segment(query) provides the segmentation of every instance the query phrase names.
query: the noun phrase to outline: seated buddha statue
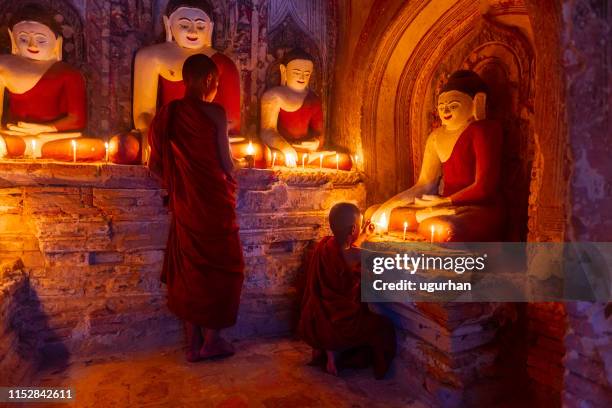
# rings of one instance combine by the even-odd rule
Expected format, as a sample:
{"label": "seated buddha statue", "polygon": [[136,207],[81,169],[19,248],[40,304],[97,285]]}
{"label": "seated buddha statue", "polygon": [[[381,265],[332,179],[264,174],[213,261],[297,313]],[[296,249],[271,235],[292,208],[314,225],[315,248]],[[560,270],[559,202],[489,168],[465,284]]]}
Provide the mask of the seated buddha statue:
{"label": "seated buddha statue", "polygon": [[313,73],[314,67],[313,59],[308,53],[298,49],[289,52],[283,58],[280,65],[281,85],[267,90],[262,96],[261,105],[261,128],[260,135],[262,140],[272,152],[277,153],[276,163],[294,168],[304,157],[309,165],[350,170],[352,166],[350,155],[334,150],[325,150],[326,143],[324,117],[321,98],[309,88],[310,79]]}
{"label": "seated buddha statue", "polygon": [[[26,4],[14,15],[9,25],[9,33],[12,45],[12,55],[0,55],[0,115],[6,118],[0,130],[0,156],[17,157],[21,156],[40,157],[42,147],[45,143],[62,139],[73,139],[81,136],[80,131],[86,126],[86,89],[84,77],[77,69],[62,61],[62,38],[60,34],[60,28],[48,11],[35,4]],[[9,99],[5,105],[3,100],[5,96]],[[6,106],[8,112],[2,112]]]}
{"label": "seated buddha statue", "polygon": [[381,205],[370,208],[365,216],[378,225],[379,230],[401,231],[405,222],[424,239],[440,242],[459,242],[496,241],[502,238],[504,213],[500,192],[500,171],[502,140],[502,129],[496,121],[484,120],[487,86],[475,72],[462,70],[452,74],[438,96],[437,109],[442,126],[432,131],[427,140],[420,175],[415,185],[391,198]]}
{"label": "seated buddha statue", "polygon": [[[145,135],[158,108],[174,100],[183,98],[185,94],[185,87],[182,76],[182,65],[189,56],[196,54],[205,54],[215,62],[218,70],[218,92],[213,102],[220,104],[225,109],[228,121],[228,130],[233,153],[244,154],[250,140],[239,137],[241,128],[241,106],[240,75],[235,63],[228,57],[212,47],[212,39],[214,23],[212,19],[212,10],[202,0],[169,0],[166,10],[166,14],[163,18],[167,41],[143,48],[137,52],[135,59],[134,75],[133,118],[136,129]],[[263,152],[260,145],[251,143],[255,152],[256,161],[263,159]],[[146,161],[148,147],[144,146],[143,156]],[[146,145],[148,138],[142,137],[142,143]]]}

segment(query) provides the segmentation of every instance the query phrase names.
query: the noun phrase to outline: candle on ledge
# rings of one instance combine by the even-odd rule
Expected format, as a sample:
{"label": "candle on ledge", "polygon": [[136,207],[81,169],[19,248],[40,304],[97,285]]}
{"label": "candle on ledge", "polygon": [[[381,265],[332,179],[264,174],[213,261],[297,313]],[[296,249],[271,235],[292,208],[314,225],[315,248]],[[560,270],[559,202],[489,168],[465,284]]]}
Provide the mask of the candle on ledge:
{"label": "candle on ledge", "polygon": [[381,234],[385,232],[387,230],[388,222],[385,214],[383,213],[376,224],[382,230],[381,233]]}
{"label": "candle on ledge", "polygon": [[320,170],[322,170],[323,158],[323,154],[321,153],[319,157],[320,161],[319,159],[320,163]]}
{"label": "candle on ledge", "polygon": [[302,168],[305,169],[305,160],[307,157],[308,156],[307,153],[303,153],[302,158]]}
{"label": "candle on ledge", "polygon": [[406,221],[404,221],[403,228],[403,239],[405,242],[406,238],[406,234],[408,226],[408,222]]}
{"label": "candle on ledge", "polygon": [[356,166],[359,162],[359,155],[356,154],[355,157],[355,164]]}
{"label": "candle on ledge", "polygon": [[254,155],[255,151],[251,140],[249,143],[246,150],[247,154],[245,157],[247,164],[248,168],[253,168],[254,166]]}
{"label": "candle on ledge", "polygon": [[109,143],[107,142],[105,142],[105,160],[108,164],[109,160]]}
{"label": "candle on ledge", "polygon": [[339,170],[339,155],[337,152],[335,156],[336,164],[336,170]]}
{"label": "candle on ledge", "polygon": [[35,159],[36,159],[36,140],[33,139],[31,142],[32,152],[32,158]]}
{"label": "candle on ledge", "polygon": [[71,141],[73,153],[73,162],[76,163],[77,152],[76,154],[76,152],[77,144],[75,140],[73,140]]}
{"label": "candle on ledge", "polygon": [[277,153],[275,152],[273,152],[272,160],[272,164],[271,166],[272,168],[275,166],[276,156],[277,158]]}
{"label": "candle on ledge", "polygon": [[433,226],[432,224],[430,228],[431,230],[431,243],[435,242],[434,241],[435,227],[434,224]]}

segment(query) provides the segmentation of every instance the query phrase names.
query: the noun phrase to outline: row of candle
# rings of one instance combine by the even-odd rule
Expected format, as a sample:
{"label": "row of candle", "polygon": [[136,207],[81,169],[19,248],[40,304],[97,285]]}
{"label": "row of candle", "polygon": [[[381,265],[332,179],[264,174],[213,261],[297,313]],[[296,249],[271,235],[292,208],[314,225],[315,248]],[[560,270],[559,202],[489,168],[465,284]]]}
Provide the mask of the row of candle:
{"label": "row of candle", "polygon": [[[253,157],[255,153],[255,150],[251,140],[246,148],[247,156]],[[306,162],[308,157],[308,153],[303,153],[301,160],[301,165],[304,170]],[[285,155],[285,163],[293,162],[297,162],[297,157],[290,157],[287,155]],[[276,166],[277,152],[273,152],[272,156],[272,160],[271,167]],[[319,155],[319,168],[322,169],[323,167],[323,160],[324,156],[321,152]],[[337,152],[335,155],[336,170],[339,170],[339,155]],[[355,155],[354,158],[355,164],[357,164],[359,159],[359,155]]]}
{"label": "row of candle", "polygon": [[[388,226],[388,222],[384,213],[383,213],[380,219],[376,224],[383,230],[386,230]],[[430,242],[434,244],[434,241],[436,229],[434,225],[431,225],[430,228]],[[407,221],[404,221],[403,226],[403,239],[405,242],[409,224],[408,223]]]}
{"label": "row of candle", "polygon": [[[77,158],[77,141],[73,139],[71,142],[72,148],[72,152],[73,160],[76,164]],[[31,140],[32,154],[32,158],[36,160],[36,144],[37,146],[36,140]],[[109,160],[109,144],[110,143],[106,142],[104,143],[105,149],[105,161],[108,162]]]}

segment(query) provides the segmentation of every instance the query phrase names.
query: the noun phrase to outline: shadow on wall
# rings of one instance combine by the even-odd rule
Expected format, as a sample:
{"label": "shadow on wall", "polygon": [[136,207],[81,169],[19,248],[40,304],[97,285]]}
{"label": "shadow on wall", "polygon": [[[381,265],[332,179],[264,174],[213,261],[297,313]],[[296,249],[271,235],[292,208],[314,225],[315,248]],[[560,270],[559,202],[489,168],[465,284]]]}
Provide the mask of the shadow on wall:
{"label": "shadow on wall", "polygon": [[61,370],[67,367],[70,358],[70,354],[62,338],[61,328],[54,328],[50,326],[48,316],[36,292],[32,287],[28,277],[24,276],[22,286],[19,291],[23,296],[16,296],[15,302],[10,302],[7,317],[11,328],[18,340],[15,351],[19,359],[26,365],[37,371],[54,371]]}

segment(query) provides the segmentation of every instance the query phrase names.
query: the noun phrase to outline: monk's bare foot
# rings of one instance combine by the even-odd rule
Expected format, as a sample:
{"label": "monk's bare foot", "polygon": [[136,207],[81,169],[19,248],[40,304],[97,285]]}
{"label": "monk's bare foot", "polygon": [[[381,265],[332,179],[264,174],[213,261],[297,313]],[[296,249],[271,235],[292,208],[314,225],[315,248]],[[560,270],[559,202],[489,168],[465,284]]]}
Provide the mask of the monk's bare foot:
{"label": "monk's bare foot", "polygon": [[218,330],[205,329],[204,343],[199,353],[201,358],[206,359],[227,357],[231,356],[236,352],[232,344],[221,337]]}
{"label": "monk's bare foot", "polygon": [[337,354],[332,351],[326,351],[327,358],[326,371],[330,374],[336,376],[338,376],[338,370],[336,364],[336,355]]}
{"label": "monk's bare foot", "polygon": [[312,351],[312,356],[311,361],[307,364],[310,366],[323,366],[325,363],[325,352],[322,350],[313,348]]}
{"label": "monk's bare foot", "polygon": [[186,358],[188,362],[196,362],[201,360],[200,353],[200,349],[203,343],[203,338],[200,326],[187,322],[185,322],[185,326],[187,341],[187,345]]}

